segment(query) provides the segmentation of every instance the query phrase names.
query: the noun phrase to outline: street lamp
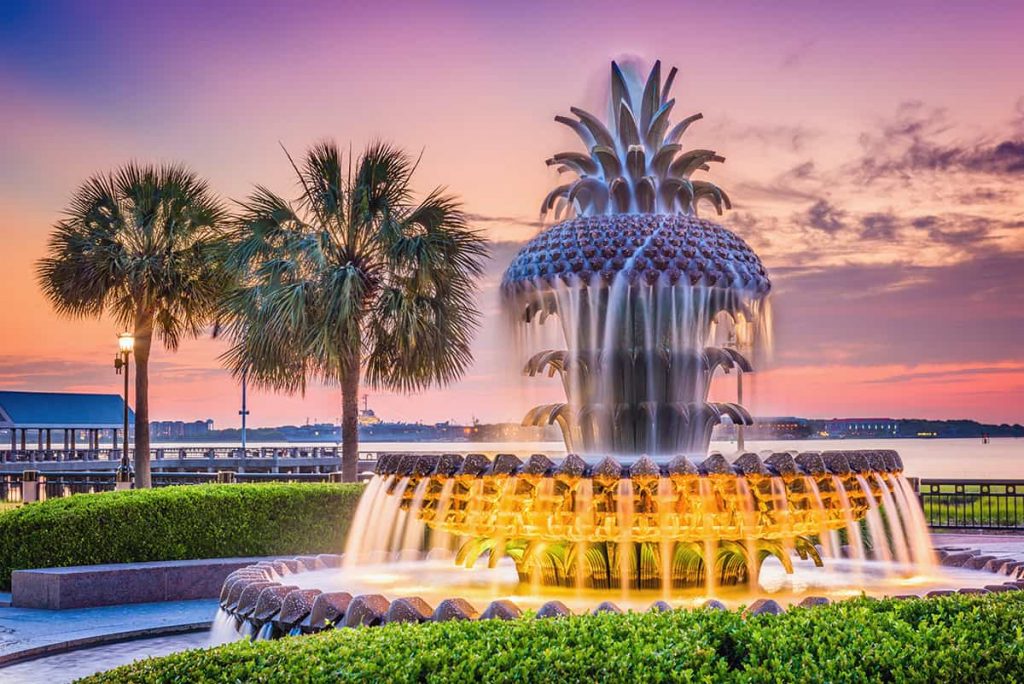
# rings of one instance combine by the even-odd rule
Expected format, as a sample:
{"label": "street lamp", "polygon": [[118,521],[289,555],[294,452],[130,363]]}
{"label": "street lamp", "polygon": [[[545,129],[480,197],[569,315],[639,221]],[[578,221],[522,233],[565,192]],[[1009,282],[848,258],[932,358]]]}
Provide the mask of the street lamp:
{"label": "street lamp", "polygon": [[247,417],[250,413],[247,408],[247,373],[243,372],[241,380],[241,410],[238,412],[241,417],[241,440],[242,456],[244,459],[247,455]]}
{"label": "street lamp", "polygon": [[120,464],[116,472],[116,481],[124,487],[129,486],[132,478],[132,471],[129,456],[129,358],[134,348],[134,338],[131,333],[125,332],[118,335],[118,345],[119,351],[114,363],[116,374],[124,374],[124,403],[123,426],[123,447]]}

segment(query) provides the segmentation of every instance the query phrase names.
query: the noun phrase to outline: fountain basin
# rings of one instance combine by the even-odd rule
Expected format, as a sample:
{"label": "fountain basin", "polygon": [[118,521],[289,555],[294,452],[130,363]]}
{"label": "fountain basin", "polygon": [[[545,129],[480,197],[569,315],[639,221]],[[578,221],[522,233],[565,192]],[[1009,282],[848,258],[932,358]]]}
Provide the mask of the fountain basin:
{"label": "fountain basin", "polygon": [[[389,509],[418,521],[436,533],[466,540],[458,549],[456,564],[472,568],[484,553],[492,566],[504,555],[514,560],[522,582],[599,588],[724,585],[749,582],[765,559],[773,556],[791,573],[793,554],[821,566],[820,545],[829,546],[828,534],[851,527],[885,502],[905,502],[907,494],[901,459],[895,451],[834,451],[822,453],[776,453],[764,459],[749,452],[730,462],[717,453],[696,464],[684,455],[659,462],[644,456],[625,463],[609,456],[595,463],[571,454],[557,462],[537,453],[524,461],[512,455],[445,455],[383,454],[367,494],[367,512],[386,509],[389,498],[398,504]],[[423,535],[406,524],[406,537]]]}

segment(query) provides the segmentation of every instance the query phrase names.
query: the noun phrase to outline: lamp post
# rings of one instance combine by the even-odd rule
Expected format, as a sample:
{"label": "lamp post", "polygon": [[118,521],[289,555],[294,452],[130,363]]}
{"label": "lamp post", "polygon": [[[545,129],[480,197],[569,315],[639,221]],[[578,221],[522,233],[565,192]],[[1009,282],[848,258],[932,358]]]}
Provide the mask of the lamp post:
{"label": "lamp post", "polygon": [[249,414],[247,407],[247,374],[243,372],[241,380],[241,410],[238,412],[241,417],[241,439],[242,457],[245,458],[247,454],[247,434],[246,430],[247,418]]}
{"label": "lamp post", "polygon": [[129,458],[129,358],[133,350],[134,339],[131,333],[125,332],[118,336],[119,353],[115,358],[114,364],[116,373],[124,375],[124,402],[123,425],[123,446],[120,464],[116,472],[116,488],[121,489],[131,488],[132,470]]}

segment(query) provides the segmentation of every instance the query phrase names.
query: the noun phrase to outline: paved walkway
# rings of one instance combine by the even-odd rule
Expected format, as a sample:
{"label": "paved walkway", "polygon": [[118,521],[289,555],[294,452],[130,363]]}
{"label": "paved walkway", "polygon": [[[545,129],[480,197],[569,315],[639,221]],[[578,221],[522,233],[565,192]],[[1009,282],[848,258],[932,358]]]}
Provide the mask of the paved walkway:
{"label": "paved walkway", "polygon": [[934,547],[963,547],[980,550],[984,555],[1007,556],[1024,559],[1024,535],[1017,532],[1012,533],[970,534],[952,534],[932,533],[932,539]]}
{"label": "paved walkway", "polygon": [[159,637],[153,637],[83,648],[41,657],[0,668],[0,681],[4,684],[69,684],[81,678],[149,657],[158,657],[185,650],[209,647],[210,632],[202,631]]}
{"label": "paved walkway", "polygon": [[[0,607],[0,667],[11,662],[44,654],[108,641],[209,628],[219,606],[216,598],[188,601],[99,607],[56,611],[52,610]],[[0,681],[5,678],[0,668]]]}

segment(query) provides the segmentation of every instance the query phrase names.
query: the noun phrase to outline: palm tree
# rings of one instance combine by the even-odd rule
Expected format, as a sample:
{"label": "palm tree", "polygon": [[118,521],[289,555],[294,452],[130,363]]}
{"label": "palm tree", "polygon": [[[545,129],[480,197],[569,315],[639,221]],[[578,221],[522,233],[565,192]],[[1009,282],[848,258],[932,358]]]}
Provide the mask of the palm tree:
{"label": "palm tree", "polygon": [[402,150],[377,142],[345,165],[336,143],[324,142],[311,147],[299,165],[288,155],[301,191],[294,203],[260,186],[238,207],[228,259],[239,285],[226,299],[222,310],[224,326],[233,343],[223,360],[236,376],[268,390],[303,393],[311,380],[340,385],[342,398],[343,480],[356,480],[358,453],[358,400],[362,376],[370,387],[392,391],[411,392],[448,384],[460,377],[471,361],[470,340],[479,322],[473,294],[487,253],[484,238],[468,227],[459,202],[439,188],[415,203],[410,184],[416,165]]}
{"label": "palm tree", "polygon": [[154,332],[168,350],[177,350],[182,337],[197,336],[209,323],[217,303],[226,289],[229,272],[218,264],[222,240],[219,224],[227,217],[223,206],[205,182],[188,169],[178,165],[153,166],[130,163],[115,171],[90,177],[73,195],[64,218],[57,223],[50,237],[47,255],[37,263],[37,276],[44,293],[61,315],[76,318],[110,315],[135,337],[135,487],[151,487],[149,456],[149,359]]}

